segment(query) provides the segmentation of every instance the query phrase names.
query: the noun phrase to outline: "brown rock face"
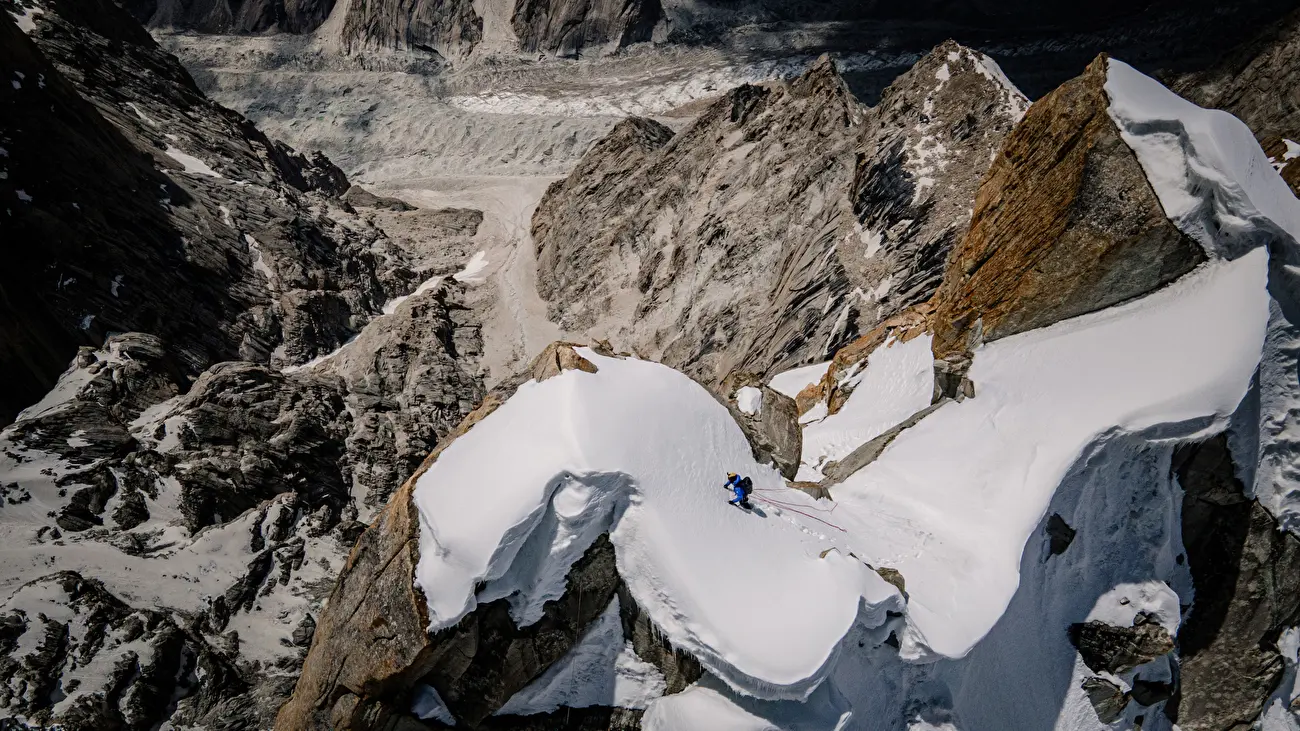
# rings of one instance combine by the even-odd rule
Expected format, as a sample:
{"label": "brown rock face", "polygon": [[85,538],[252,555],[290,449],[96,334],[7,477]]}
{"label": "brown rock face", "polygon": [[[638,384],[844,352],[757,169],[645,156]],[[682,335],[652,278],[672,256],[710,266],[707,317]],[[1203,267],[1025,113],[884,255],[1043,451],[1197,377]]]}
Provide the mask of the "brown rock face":
{"label": "brown rock face", "polygon": [[[802,431],[798,421],[799,415],[795,400],[764,385],[755,374],[739,372],[725,378],[721,388],[726,397],[724,402],[749,441],[756,461],[762,464],[773,463],[787,480],[793,480],[798,470],[802,448]],[[757,388],[761,393],[761,401],[757,413],[747,413],[738,408],[737,391],[744,387]]]}
{"label": "brown rock face", "polygon": [[559,375],[567,370],[579,370],[590,373],[596,373],[597,369],[595,365],[580,356],[574,349],[578,344],[558,342],[548,346],[534,360],[530,368],[533,379],[540,382]]}
{"label": "brown rock face", "polygon": [[1279,531],[1275,519],[1257,502],[1246,497],[1236,476],[1225,437],[1220,436],[1198,445],[1190,445],[1175,452],[1173,467],[1185,492],[1182,521],[1183,538],[1195,591],[1195,603],[1178,633],[1181,685],[1171,704],[1171,713],[1181,728],[1190,731],[1220,731],[1250,727],[1283,676],[1284,662],[1276,644],[1281,631],[1300,622],[1300,543],[1292,533]]}
{"label": "brown rock face", "polygon": [[830,366],[820,382],[810,385],[797,395],[798,412],[802,415],[819,402],[826,402],[829,414],[838,413],[852,392],[852,386],[843,382],[850,370],[864,366],[872,353],[888,341],[906,342],[929,330],[932,307],[931,303],[923,303],[906,310],[882,323],[837,351]]}
{"label": "brown rock face", "polygon": [[936,359],[960,359],[976,345],[1114,305],[1152,291],[1189,271],[1205,258],[1201,249],[1167,220],[1137,161],[1107,115],[1108,102],[1104,90],[1107,60],[1103,55],[1093,62],[1082,76],[1066,83],[1033,105],[1006,140],[979,191],[969,231],[952,256],[935,300],[934,351]]}

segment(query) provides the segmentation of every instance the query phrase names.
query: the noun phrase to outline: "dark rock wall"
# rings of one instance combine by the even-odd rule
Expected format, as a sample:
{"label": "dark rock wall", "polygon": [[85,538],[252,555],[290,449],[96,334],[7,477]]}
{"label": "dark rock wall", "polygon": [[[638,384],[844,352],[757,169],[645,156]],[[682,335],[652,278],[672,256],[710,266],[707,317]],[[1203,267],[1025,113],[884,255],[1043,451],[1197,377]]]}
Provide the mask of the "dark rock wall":
{"label": "dark rock wall", "polygon": [[1300,541],[1292,533],[1280,531],[1276,521],[1258,502],[1247,497],[1235,473],[1226,438],[1220,436],[1203,443],[1184,447],[1176,451],[1173,468],[1185,493],[1182,515],[1183,540],[1194,584],[1195,602],[1178,634],[1181,685],[1170,707],[1170,716],[1186,731],[1220,731],[1250,726],[1283,676],[1284,662],[1276,643],[1282,632],[1300,622]]}
{"label": "dark rock wall", "polygon": [[124,5],[138,21],[151,27],[187,29],[208,33],[257,33],[269,31],[279,31],[291,33],[308,33],[319,27],[328,16],[336,0],[127,0]]}
{"label": "dark rock wall", "polygon": [[343,40],[346,48],[360,47],[371,43],[388,47],[408,47],[434,53],[444,58],[455,59],[469,53],[482,38],[483,20],[476,12],[472,0],[354,0],[343,22]]}

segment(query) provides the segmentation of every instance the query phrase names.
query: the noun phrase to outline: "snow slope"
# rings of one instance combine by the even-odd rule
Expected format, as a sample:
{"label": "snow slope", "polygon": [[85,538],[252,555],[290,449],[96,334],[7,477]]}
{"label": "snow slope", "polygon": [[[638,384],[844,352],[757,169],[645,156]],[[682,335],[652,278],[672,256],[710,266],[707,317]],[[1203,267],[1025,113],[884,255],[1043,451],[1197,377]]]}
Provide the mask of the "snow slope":
{"label": "snow slope", "polygon": [[1274,302],[1255,401],[1234,426],[1232,443],[1242,479],[1249,491],[1289,529],[1300,534],[1300,471],[1295,465],[1300,446],[1300,381],[1297,377],[1300,345],[1300,203],[1274,169],[1247,126],[1227,112],[1203,109],[1181,98],[1122,62],[1110,61],[1106,89],[1110,99],[1110,115],[1137,156],[1171,221],[1215,255],[1233,257],[1256,246],[1269,247],[1272,258],[1269,287]]}
{"label": "snow slope", "polygon": [[961,657],[970,651],[997,622],[1018,587],[1021,558],[1028,537],[1037,528],[1058,485],[1087,448],[1114,436],[1156,429],[1163,439],[1184,439],[1222,429],[1247,390],[1260,357],[1268,317],[1267,252],[1258,249],[1232,262],[1215,260],[1168,287],[1138,301],[998,341],[976,350],[969,374],[978,396],[945,406],[899,436],[877,460],[836,487],[837,517],[854,534],[858,549],[871,563],[898,568],[907,579],[909,632],[903,643],[905,655]]}
{"label": "snow slope", "polygon": [[600,372],[567,371],[543,382],[527,382],[500,408],[451,445],[416,483],[415,498],[422,520],[417,582],[428,598],[432,631],[453,624],[481,602],[508,596],[515,620],[525,626],[539,619],[544,602],[561,595],[567,570],[600,534],[609,531],[620,573],[635,599],[674,646],[695,655],[705,667],[739,691],[771,698],[805,698],[824,678],[844,637],[855,627],[883,625],[887,611],[903,608],[899,593],[860,561],[835,548],[835,539],[821,534],[826,525],[773,507],[747,512],[728,505],[721,486],[729,470],[751,475],[757,490],[780,490],[784,501],[816,512],[816,502],[785,487],[779,473],[754,461],[749,444],[725,407],[685,375],[653,362],[605,357],[580,349]]}
{"label": "snow slope", "polygon": [[840,460],[857,448],[930,405],[933,393],[933,361],[930,335],[926,334],[902,343],[891,340],[872,352],[865,366],[847,376],[842,385],[851,385],[854,390],[838,412],[806,426],[803,431],[803,451],[799,479],[813,481],[822,479],[821,468],[827,461]]}

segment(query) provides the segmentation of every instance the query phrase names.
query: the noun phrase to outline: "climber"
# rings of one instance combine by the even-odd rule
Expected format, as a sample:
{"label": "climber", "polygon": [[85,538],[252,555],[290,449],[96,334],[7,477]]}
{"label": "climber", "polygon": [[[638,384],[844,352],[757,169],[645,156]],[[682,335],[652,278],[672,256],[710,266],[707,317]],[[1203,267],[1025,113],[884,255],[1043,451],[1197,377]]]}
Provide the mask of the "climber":
{"label": "climber", "polygon": [[737,473],[729,472],[727,476],[727,481],[724,486],[734,491],[736,497],[728,503],[737,506],[747,510],[752,509],[752,504],[747,500],[753,489],[751,480],[747,477],[740,477]]}

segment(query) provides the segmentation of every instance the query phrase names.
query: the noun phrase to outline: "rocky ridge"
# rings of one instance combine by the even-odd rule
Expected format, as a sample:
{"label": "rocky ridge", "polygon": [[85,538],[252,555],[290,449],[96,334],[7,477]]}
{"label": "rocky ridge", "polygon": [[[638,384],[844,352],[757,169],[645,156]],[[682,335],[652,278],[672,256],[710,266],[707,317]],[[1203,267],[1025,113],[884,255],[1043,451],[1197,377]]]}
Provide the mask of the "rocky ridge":
{"label": "rocky ridge", "polygon": [[878,107],[864,108],[848,92],[830,60],[824,58],[796,81],[733,89],[677,135],[649,120],[627,120],[591,149],[568,179],[552,186],[534,214],[533,233],[538,246],[539,290],[551,303],[551,315],[570,332],[584,332],[680,368],[706,383],[716,383],[737,368],[761,375],[830,356],[850,339],[932,293],[951,244],[964,226],[980,174],[1026,104],[985,56],[945,43],[892,85]]}
{"label": "rocky ridge", "polygon": [[[970,227],[950,258],[935,296],[839,350],[825,377],[798,395],[801,414],[819,404],[835,414],[852,391],[850,378],[881,347],[928,332],[934,333],[935,403],[978,396],[979,386],[964,377],[971,349],[981,343],[1047,325],[1152,291],[1196,267],[1207,256],[1201,242],[1169,222],[1137,161],[1108,115],[1105,91],[1107,60],[1103,55],[1081,75],[1035,103],[1010,134],[981,185]],[[1254,723],[1278,692],[1287,667],[1278,639],[1300,618],[1300,587],[1291,577],[1297,542],[1283,517],[1266,509],[1238,479],[1232,432],[1170,450],[1168,469],[1183,489],[1180,530],[1195,595],[1176,635],[1140,614],[1129,627],[1094,621],[1070,625],[1070,638],[1093,675],[1083,677],[1082,688],[1102,723],[1115,723],[1132,707],[1156,707],[1183,729],[1233,729]],[[1287,338],[1294,297],[1289,278],[1272,277],[1268,288],[1280,305],[1274,312],[1276,337]],[[1055,513],[1044,524],[1052,546],[1050,555],[1070,559],[1075,530]],[[842,469],[827,469],[829,489],[888,447],[889,432],[862,447],[873,452]],[[935,411],[931,405],[895,428],[907,428]],[[1276,255],[1289,260],[1289,243],[1277,242]],[[1108,679],[1126,672],[1130,674],[1123,689]],[[1240,409],[1249,414],[1258,396],[1249,396]],[[1268,487],[1255,483],[1255,495]]]}
{"label": "rocky ridge", "polygon": [[[0,531],[9,550],[1,575],[4,660],[0,662],[0,708],[22,728],[266,727],[292,687],[322,603],[365,521],[482,396],[479,327],[454,276],[483,216],[469,210],[362,213],[337,197],[349,188],[346,176],[319,154],[308,158],[268,139],[242,117],[205,99],[186,72],[115,4],[44,3],[36,10],[10,4],[0,18],[0,60],[15,82],[0,89],[7,110],[0,194],[13,197],[3,235],[27,242],[3,286],[31,300],[10,299],[4,367],[13,376],[0,444]],[[389,239],[374,221],[401,220],[400,235]]]}

